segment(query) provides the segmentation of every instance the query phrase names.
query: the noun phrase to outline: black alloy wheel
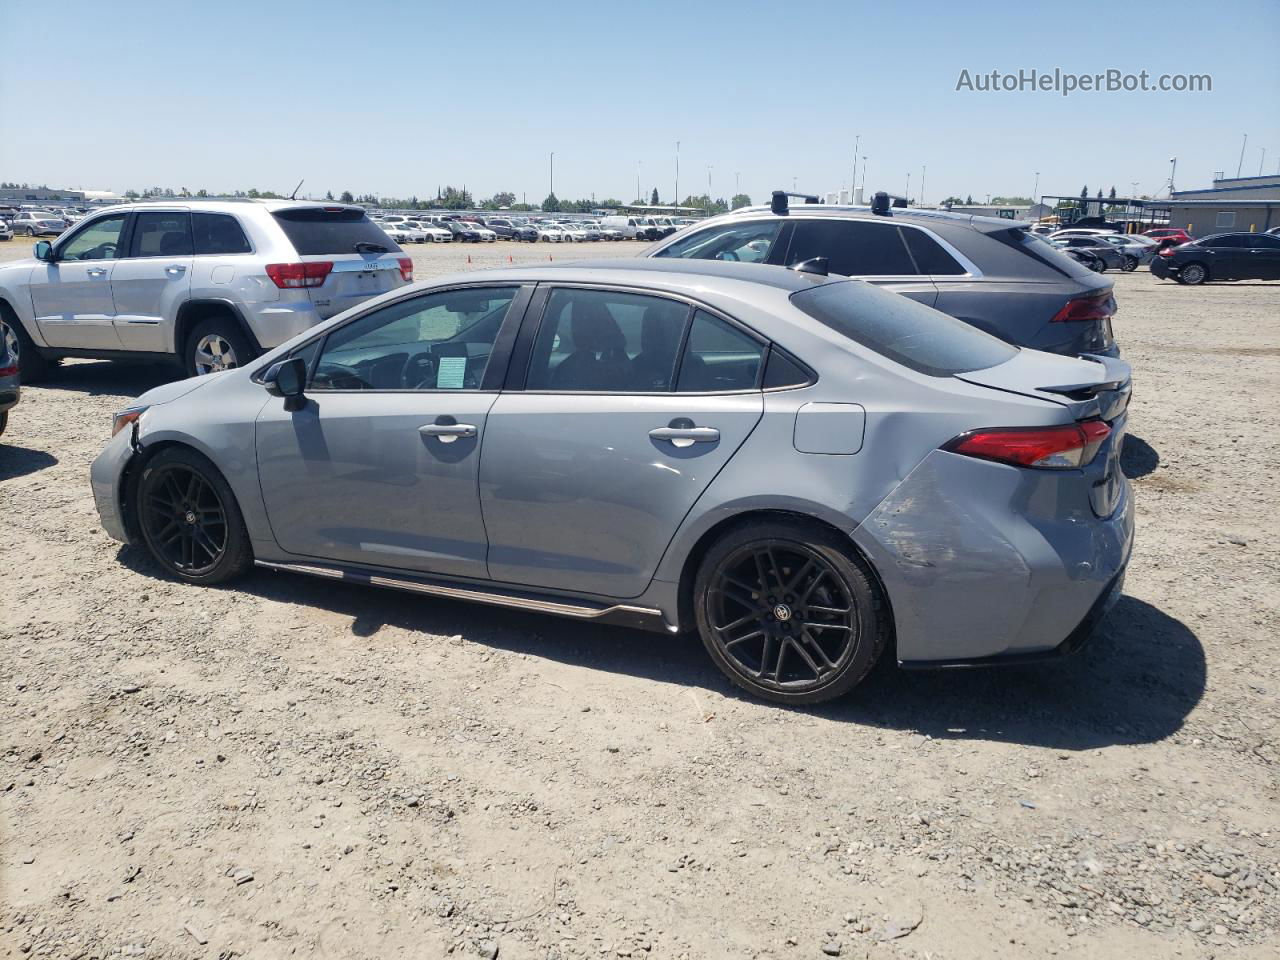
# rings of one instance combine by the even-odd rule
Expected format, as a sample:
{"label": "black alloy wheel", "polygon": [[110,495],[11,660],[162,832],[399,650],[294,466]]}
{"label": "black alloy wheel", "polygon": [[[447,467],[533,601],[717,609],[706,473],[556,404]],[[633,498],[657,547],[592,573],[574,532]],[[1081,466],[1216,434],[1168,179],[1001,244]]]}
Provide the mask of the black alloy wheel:
{"label": "black alloy wheel", "polygon": [[814,703],[837,697],[858,684],[878,658],[889,632],[875,589],[849,545],[840,543],[836,534],[820,529],[797,531],[777,523],[744,528],[712,548],[705,559],[694,591],[699,630],[712,658],[736,684],[759,696],[785,703]]}
{"label": "black alloy wheel", "polygon": [[145,483],[140,516],[147,542],[163,563],[178,573],[197,577],[211,571],[226,554],[228,543],[228,514],[217,490],[199,471],[185,464],[165,464],[148,476]]}

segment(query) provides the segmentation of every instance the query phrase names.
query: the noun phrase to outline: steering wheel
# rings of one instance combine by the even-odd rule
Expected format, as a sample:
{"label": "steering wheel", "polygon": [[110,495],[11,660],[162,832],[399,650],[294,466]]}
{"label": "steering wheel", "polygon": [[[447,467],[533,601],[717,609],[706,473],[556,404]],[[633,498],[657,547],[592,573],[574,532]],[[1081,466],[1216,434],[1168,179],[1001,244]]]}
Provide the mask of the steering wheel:
{"label": "steering wheel", "polygon": [[364,389],[370,389],[371,385],[364,380],[355,368],[340,364],[329,362],[322,368],[317,370],[313,377],[312,383],[313,387],[341,390]]}
{"label": "steering wheel", "polygon": [[402,383],[405,388],[412,389],[434,389],[436,385],[436,364],[430,352],[425,351],[411,355],[406,361],[402,375]]}

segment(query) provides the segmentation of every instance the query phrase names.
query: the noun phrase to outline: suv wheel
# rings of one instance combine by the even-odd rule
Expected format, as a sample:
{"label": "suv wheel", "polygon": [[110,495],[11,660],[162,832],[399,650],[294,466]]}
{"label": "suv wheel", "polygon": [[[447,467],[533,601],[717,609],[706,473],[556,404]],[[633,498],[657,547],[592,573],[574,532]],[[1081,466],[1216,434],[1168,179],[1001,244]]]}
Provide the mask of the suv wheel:
{"label": "suv wheel", "polygon": [[0,335],[3,339],[9,355],[17,358],[20,379],[23,384],[36,383],[45,378],[49,372],[50,362],[42,356],[22,325],[7,307],[0,309]]}
{"label": "suv wheel", "polygon": [[714,544],[702,561],[695,580],[693,597],[698,631],[711,658],[734,684],[757,696],[785,704],[812,704],[839,697],[857,685],[877,662],[890,632],[887,613],[863,561],[840,535],[817,525],[765,521],[743,524]]}
{"label": "suv wheel", "polygon": [[1195,262],[1183,265],[1180,269],[1176,278],[1178,282],[1187,285],[1198,285],[1207,281],[1209,276],[1207,268],[1203,264]]}
{"label": "suv wheel", "polygon": [[184,356],[184,365],[188,376],[196,376],[235,368],[251,361],[256,353],[237,325],[229,319],[216,318],[198,323],[188,336]]}
{"label": "suv wheel", "polygon": [[144,540],[151,554],[168,573],[190,583],[209,584],[222,582],[245,572],[253,560],[247,528],[229,485],[208,459],[188,448],[175,446],[161,450],[146,464],[135,487],[135,507]]}

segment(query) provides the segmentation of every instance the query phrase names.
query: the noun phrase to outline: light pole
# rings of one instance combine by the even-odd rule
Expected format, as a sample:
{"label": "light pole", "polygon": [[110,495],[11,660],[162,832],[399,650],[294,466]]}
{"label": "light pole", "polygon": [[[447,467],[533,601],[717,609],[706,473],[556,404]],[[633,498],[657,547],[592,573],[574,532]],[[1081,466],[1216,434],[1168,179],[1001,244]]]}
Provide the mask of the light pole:
{"label": "light pole", "polygon": [[740,172],[735,172],[735,195],[740,194]]}
{"label": "light pole", "polygon": [[865,193],[866,183],[866,176],[868,155],[861,155],[862,165],[862,178],[861,187]]}
{"label": "light pole", "polygon": [[905,196],[907,200],[908,206],[910,205],[910,192],[909,188],[910,180],[910,174],[909,171],[906,175],[906,181]]}
{"label": "light pole", "polygon": [[1169,194],[1171,198],[1175,189],[1175,184],[1176,164],[1177,158],[1175,156],[1170,158],[1171,170],[1169,181]]}
{"label": "light pole", "polygon": [[1247,132],[1243,136],[1243,140],[1240,155],[1240,159],[1238,163],[1237,174],[1237,178],[1240,177],[1243,158],[1247,144]]}
{"label": "light pole", "polygon": [[638,203],[642,200],[641,187],[641,171],[642,161],[637,159],[637,173],[636,175],[637,179],[636,199]]}
{"label": "light pole", "polygon": [[554,196],[554,152],[550,152],[550,164],[549,195]]}
{"label": "light pole", "polygon": [[850,203],[853,203],[853,194],[857,188],[857,179],[858,153],[860,141],[860,134],[855,134],[855,148],[853,158],[853,170],[850,188]]}
{"label": "light pole", "polygon": [[1038,180],[1040,175],[1040,171],[1035,171],[1035,185],[1033,189],[1033,193],[1031,199],[1033,205],[1038,204]]}
{"label": "light pole", "polygon": [[1266,148],[1262,146],[1261,151],[1261,155],[1259,165],[1258,176],[1261,176],[1263,171],[1263,166],[1265,162]]}
{"label": "light pole", "polygon": [[1131,197],[1136,199],[1137,193],[1138,181],[1131,181]]}
{"label": "light pole", "polygon": [[678,194],[679,160],[680,141],[676,140],[675,167],[675,175],[674,196],[673,203],[679,203]]}
{"label": "light pole", "polygon": [[927,165],[922,165],[922,172],[920,186],[920,194],[918,206],[923,206],[925,201],[924,192],[925,180],[927,169]]}
{"label": "light pole", "polygon": [[707,169],[708,183],[708,191],[707,195],[709,205],[711,201],[712,187],[712,172],[713,168],[712,165],[708,165]]}
{"label": "light pole", "polygon": [[798,177],[793,177],[793,193],[797,191],[797,187]]}

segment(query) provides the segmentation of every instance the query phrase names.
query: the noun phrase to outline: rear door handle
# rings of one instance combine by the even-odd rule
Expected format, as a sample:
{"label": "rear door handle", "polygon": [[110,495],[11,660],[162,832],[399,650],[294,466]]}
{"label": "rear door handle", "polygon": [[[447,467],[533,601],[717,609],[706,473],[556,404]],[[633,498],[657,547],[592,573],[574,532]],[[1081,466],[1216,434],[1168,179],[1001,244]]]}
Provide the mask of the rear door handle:
{"label": "rear door handle", "polygon": [[186,267],[182,265],[171,265],[165,268],[166,273],[172,276],[178,276],[185,272]]}
{"label": "rear door handle", "polygon": [[663,440],[671,442],[673,446],[680,448],[686,447],[699,442],[717,442],[720,438],[720,433],[718,429],[709,427],[673,427],[669,426],[654,429],[649,432],[649,437],[655,440]]}
{"label": "rear door handle", "polygon": [[448,443],[452,442],[459,438],[474,438],[477,434],[477,429],[475,425],[462,423],[431,423],[419,427],[419,432],[422,436],[438,438],[441,442]]}

